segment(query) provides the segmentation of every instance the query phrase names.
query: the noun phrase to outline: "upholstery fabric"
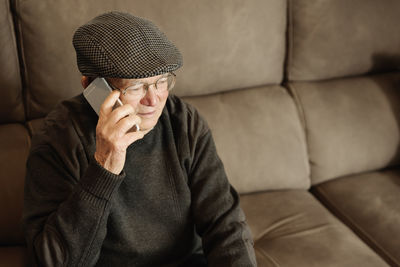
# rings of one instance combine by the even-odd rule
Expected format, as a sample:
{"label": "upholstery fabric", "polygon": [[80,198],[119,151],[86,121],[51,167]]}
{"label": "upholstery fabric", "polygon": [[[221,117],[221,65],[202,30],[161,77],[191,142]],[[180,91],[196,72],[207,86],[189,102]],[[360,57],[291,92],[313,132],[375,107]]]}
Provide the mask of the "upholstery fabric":
{"label": "upholstery fabric", "polygon": [[268,86],[199,97],[185,98],[186,101],[196,106],[201,114],[205,117],[212,131],[220,157],[224,163],[228,178],[235,188],[241,193],[275,189],[308,189],[310,184],[308,159],[304,135],[293,100],[284,88],[277,86]]}
{"label": "upholstery fabric", "polygon": [[400,35],[398,29],[400,22],[400,1],[394,0],[377,1],[373,0],[289,0],[289,36],[287,73],[288,79],[294,81],[317,80],[357,75],[380,71],[388,71],[400,69]]}
{"label": "upholstery fabric", "polygon": [[338,220],[309,193],[304,190],[288,190],[245,195],[241,196],[241,204],[252,232],[254,240],[258,266],[302,266],[306,267],[315,266],[339,266],[343,267],[364,266],[378,267],[388,265],[348,228]]}
{"label": "upholstery fabric", "polygon": [[24,65],[26,69],[27,91],[27,111],[28,119],[42,117],[59,101],[77,94],[82,90],[80,84],[80,75],[76,65],[74,49],[71,42],[73,33],[78,27],[97,15],[106,11],[117,10],[144,17],[154,22],[182,52],[185,66],[178,73],[176,91],[178,95],[196,95],[267,84],[277,84],[282,81],[285,50],[286,2],[279,0],[248,0],[245,5],[240,2],[234,4],[227,0],[217,1],[207,0],[199,2],[182,0],[170,1],[144,0],[90,1],[26,1],[16,0],[16,9],[19,20],[22,44],[24,51]]}
{"label": "upholstery fabric", "polygon": [[400,72],[385,74],[320,82],[304,82],[290,83],[289,86],[296,98],[301,111],[306,132],[311,169],[311,175],[312,185],[337,177],[374,170],[395,165],[400,163],[400,152],[398,148],[400,143]]}
{"label": "upholstery fabric", "polygon": [[20,76],[20,72],[17,47],[14,30],[13,21],[8,0],[0,0],[0,62],[3,62],[0,66],[0,123],[15,122],[20,122],[24,120],[24,111],[22,99],[22,88]]}
{"label": "upholstery fabric", "polygon": [[[30,145],[29,136],[42,127],[44,116],[60,101],[83,92],[71,37],[77,28],[102,12],[118,10],[152,20],[182,52],[184,65],[177,73],[177,82],[173,92],[196,106],[208,121],[229,178],[241,194],[241,203],[255,238],[258,266],[388,266],[384,261],[399,267],[399,190],[400,136],[400,38],[398,27],[400,20],[400,1],[396,0],[250,0],[246,1],[128,0],[64,0],[58,1],[0,0],[0,60],[5,63],[0,68],[0,168],[0,267],[24,266],[25,252],[20,222],[22,207],[25,160]],[[317,188],[313,192],[318,199],[309,193],[310,184]],[[280,86],[283,80],[288,90]],[[389,166],[394,169],[381,171]]]}
{"label": "upholstery fabric", "polygon": [[27,253],[26,248],[22,246],[16,246],[4,247],[0,246],[0,267],[26,267],[27,261],[26,262],[27,256],[26,258]]}
{"label": "upholstery fabric", "polygon": [[0,245],[5,244],[9,245],[22,244],[24,243],[24,239],[22,231],[21,222],[23,203],[24,178],[25,174],[25,164],[30,146],[30,139],[27,131],[21,124],[7,124],[5,125],[0,125],[0,145],[1,149],[0,154],[0,168],[1,172],[0,179],[0,186],[1,190],[0,199]]}
{"label": "upholstery fabric", "polygon": [[400,266],[400,227],[400,196],[399,192],[400,188],[400,168],[389,169],[389,170],[359,174],[326,182],[315,187],[314,191],[324,204],[331,208],[334,213],[351,227],[372,247],[393,266]]}

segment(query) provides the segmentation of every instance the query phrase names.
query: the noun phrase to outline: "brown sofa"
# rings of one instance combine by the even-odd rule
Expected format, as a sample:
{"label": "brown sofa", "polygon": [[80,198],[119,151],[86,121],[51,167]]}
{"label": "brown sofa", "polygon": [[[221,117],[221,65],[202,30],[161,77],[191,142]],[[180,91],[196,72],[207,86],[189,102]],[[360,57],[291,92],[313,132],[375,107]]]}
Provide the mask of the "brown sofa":
{"label": "brown sofa", "polygon": [[59,0],[0,0],[0,124],[0,267],[23,266],[27,259],[21,223],[25,161],[29,151],[31,137],[41,125],[42,120],[57,102],[82,92],[71,39],[75,29],[99,13],[110,10],[122,10],[153,20],[183,52],[185,66],[177,73],[178,81],[174,92],[196,106],[208,121],[230,180],[241,194],[241,203],[254,236],[257,259],[260,266],[400,266],[400,107],[400,2],[396,0],[253,0],[241,1],[135,0],[95,1]]}

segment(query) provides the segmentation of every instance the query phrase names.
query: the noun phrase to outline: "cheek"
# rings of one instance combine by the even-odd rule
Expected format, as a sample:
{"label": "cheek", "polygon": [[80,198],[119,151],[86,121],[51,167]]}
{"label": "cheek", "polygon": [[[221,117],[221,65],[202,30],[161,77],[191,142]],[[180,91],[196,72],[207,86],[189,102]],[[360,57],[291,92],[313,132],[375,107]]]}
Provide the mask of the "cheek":
{"label": "cheek", "polygon": [[125,97],[120,97],[121,102],[124,104],[129,104],[137,111],[139,103],[138,101],[129,101],[124,98]]}
{"label": "cheek", "polygon": [[167,91],[163,92],[163,93],[159,95],[160,103],[166,104],[165,103],[168,97],[169,93],[169,91]]}
{"label": "cheek", "polygon": [[159,100],[157,110],[157,116],[156,120],[158,120],[161,115],[166,103],[169,93],[168,91],[166,92],[161,95],[159,95]]}
{"label": "cheek", "polygon": [[157,108],[159,112],[160,113],[161,113],[166,103],[169,93],[168,91],[167,91],[163,93],[158,96],[158,108]]}

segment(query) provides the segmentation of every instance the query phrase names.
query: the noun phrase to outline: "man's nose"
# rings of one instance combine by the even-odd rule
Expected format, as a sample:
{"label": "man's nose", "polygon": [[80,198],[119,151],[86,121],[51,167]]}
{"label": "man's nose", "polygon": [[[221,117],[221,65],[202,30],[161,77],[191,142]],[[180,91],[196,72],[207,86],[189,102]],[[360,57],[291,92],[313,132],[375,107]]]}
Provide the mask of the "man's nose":
{"label": "man's nose", "polygon": [[149,85],[146,92],[144,96],[141,100],[140,102],[142,105],[151,106],[155,106],[157,103],[157,98],[155,84],[151,84],[153,85]]}

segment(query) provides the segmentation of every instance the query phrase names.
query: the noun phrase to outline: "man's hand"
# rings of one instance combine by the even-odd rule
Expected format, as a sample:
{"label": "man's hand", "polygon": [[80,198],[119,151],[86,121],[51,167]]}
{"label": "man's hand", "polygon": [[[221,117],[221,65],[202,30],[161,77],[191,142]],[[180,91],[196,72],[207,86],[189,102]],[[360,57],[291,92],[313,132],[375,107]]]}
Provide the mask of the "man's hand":
{"label": "man's hand", "polygon": [[126,156],[126,150],[128,146],[137,140],[143,138],[144,134],[142,131],[134,132],[128,131],[136,124],[140,124],[141,120],[140,117],[135,114],[134,108],[130,105],[126,104],[113,110],[115,104],[120,95],[119,91],[115,90],[108,96],[102,105],[100,110],[99,119],[96,129],[96,151],[94,155],[95,158],[99,164],[112,173],[119,175],[124,167]]}

